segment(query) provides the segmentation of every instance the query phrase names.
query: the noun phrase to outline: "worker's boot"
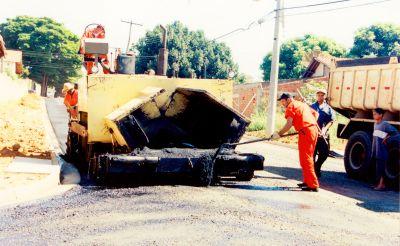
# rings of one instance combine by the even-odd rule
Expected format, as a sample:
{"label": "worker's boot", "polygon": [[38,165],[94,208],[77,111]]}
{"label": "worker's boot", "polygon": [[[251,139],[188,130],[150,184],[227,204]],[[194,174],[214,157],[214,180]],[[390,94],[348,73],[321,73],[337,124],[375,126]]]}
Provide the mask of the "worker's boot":
{"label": "worker's boot", "polygon": [[307,191],[318,192],[319,189],[317,188],[311,188],[307,186],[303,187],[300,188],[304,191]]}
{"label": "worker's boot", "polygon": [[305,187],[307,187],[307,184],[303,182],[304,183],[299,183],[296,185],[300,188]]}

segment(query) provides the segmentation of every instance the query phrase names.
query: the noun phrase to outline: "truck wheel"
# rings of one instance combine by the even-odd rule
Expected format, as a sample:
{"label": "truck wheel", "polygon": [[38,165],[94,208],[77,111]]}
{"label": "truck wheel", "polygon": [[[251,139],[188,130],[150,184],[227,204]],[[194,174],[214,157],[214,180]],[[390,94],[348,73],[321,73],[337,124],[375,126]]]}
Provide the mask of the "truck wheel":
{"label": "truck wheel", "polygon": [[214,163],[211,158],[211,157],[207,155],[202,155],[197,161],[197,182],[196,182],[198,186],[206,187],[210,185],[212,183],[214,176]]}
{"label": "truck wheel", "polygon": [[399,145],[400,143],[396,142],[391,142],[393,143],[388,143],[389,156],[385,169],[385,184],[392,188],[396,189],[394,190],[399,190],[400,186],[400,149]]}
{"label": "truck wheel", "polygon": [[346,146],[345,151],[344,162],[347,175],[352,178],[359,179],[364,179],[369,178],[371,174],[370,172],[371,168],[372,150],[372,142],[370,137],[368,133],[363,131],[357,131],[351,135]]}
{"label": "truck wheel", "polygon": [[254,170],[248,169],[241,169],[236,176],[236,180],[241,181],[251,181],[251,180],[254,176]]}

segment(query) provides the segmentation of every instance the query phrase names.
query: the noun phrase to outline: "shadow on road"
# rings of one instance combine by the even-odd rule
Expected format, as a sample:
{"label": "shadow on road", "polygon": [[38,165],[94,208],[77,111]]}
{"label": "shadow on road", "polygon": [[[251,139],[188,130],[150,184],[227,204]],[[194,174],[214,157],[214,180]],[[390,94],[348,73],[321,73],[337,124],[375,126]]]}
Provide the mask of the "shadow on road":
{"label": "shadow on road", "polygon": [[249,190],[268,191],[301,191],[301,189],[297,187],[290,187],[272,186],[253,185],[252,185],[232,184],[222,184],[223,187],[227,188],[242,189]]}
{"label": "shadow on road", "polygon": [[[377,212],[400,212],[399,204],[400,200],[399,193],[393,191],[377,192],[372,189],[369,184],[355,180],[349,179],[345,173],[341,172],[327,171],[323,171],[320,180],[320,184],[321,188],[341,195],[356,199],[360,201],[357,205],[366,209]],[[302,178],[301,170],[297,168],[269,166],[265,171],[285,177],[289,179],[301,180]]]}
{"label": "shadow on road", "polygon": [[288,178],[284,177],[278,177],[268,176],[264,176],[254,175],[254,178],[261,179],[268,179],[283,180],[288,180]]}

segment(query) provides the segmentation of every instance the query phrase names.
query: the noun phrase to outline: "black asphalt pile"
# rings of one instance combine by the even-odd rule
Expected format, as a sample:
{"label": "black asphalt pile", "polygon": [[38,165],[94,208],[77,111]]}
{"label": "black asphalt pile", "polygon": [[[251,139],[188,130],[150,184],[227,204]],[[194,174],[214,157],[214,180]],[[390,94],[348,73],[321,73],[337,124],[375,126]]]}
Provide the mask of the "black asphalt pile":
{"label": "black asphalt pile", "polygon": [[142,149],[137,149],[133,151],[130,155],[148,157],[170,158],[198,158],[202,156],[207,155],[211,157],[213,157],[217,150],[215,149],[202,149],[180,148],[173,148],[155,149],[151,149],[146,147]]}
{"label": "black asphalt pile", "polygon": [[177,148],[151,149],[146,147],[140,150],[135,150],[131,155],[147,157],[156,157],[160,158],[160,162],[159,167],[166,166],[164,167],[174,166],[178,159],[186,159],[185,161],[186,163],[188,158],[193,167],[192,174],[196,177],[194,181],[195,184],[204,185],[209,185],[212,179],[213,171],[213,158],[216,152],[216,149],[201,149]]}
{"label": "black asphalt pile", "polygon": [[[218,148],[221,144],[226,143],[238,142],[244,133],[249,121],[233,109],[218,100],[206,91],[183,88],[179,88],[170,96],[170,100],[164,105],[156,105],[151,99],[141,107],[135,109],[115,122],[120,132],[130,149],[146,147],[157,149],[175,147],[183,147],[185,143],[197,148],[206,149]],[[160,114],[156,117],[147,111],[149,107],[157,107]]]}

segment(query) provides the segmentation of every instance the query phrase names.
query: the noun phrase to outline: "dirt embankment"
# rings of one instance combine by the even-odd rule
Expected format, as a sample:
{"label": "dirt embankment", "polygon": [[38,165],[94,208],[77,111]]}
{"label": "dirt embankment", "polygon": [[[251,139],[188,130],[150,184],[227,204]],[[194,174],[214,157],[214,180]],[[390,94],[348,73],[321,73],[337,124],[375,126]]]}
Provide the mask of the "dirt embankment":
{"label": "dirt embankment", "polygon": [[24,95],[20,100],[16,100],[0,103],[0,189],[9,187],[15,185],[20,185],[25,184],[34,180],[41,179],[44,175],[22,174],[8,173],[4,171],[16,156],[37,158],[44,159],[50,159],[50,155],[49,146],[46,139],[45,130],[43,126],[44,112],[43,102],[41,98],[35,94]]}
{"label": "dirt embankment", "polygon": [[42,99],[38,96],[34,94],[28,94],[19,100],[3,103],[0,107],[0,157],[10,157],[21,156],[48,159],[50,158],[49,146],[46,140],[45,131],[43,125],[43,114]]}

